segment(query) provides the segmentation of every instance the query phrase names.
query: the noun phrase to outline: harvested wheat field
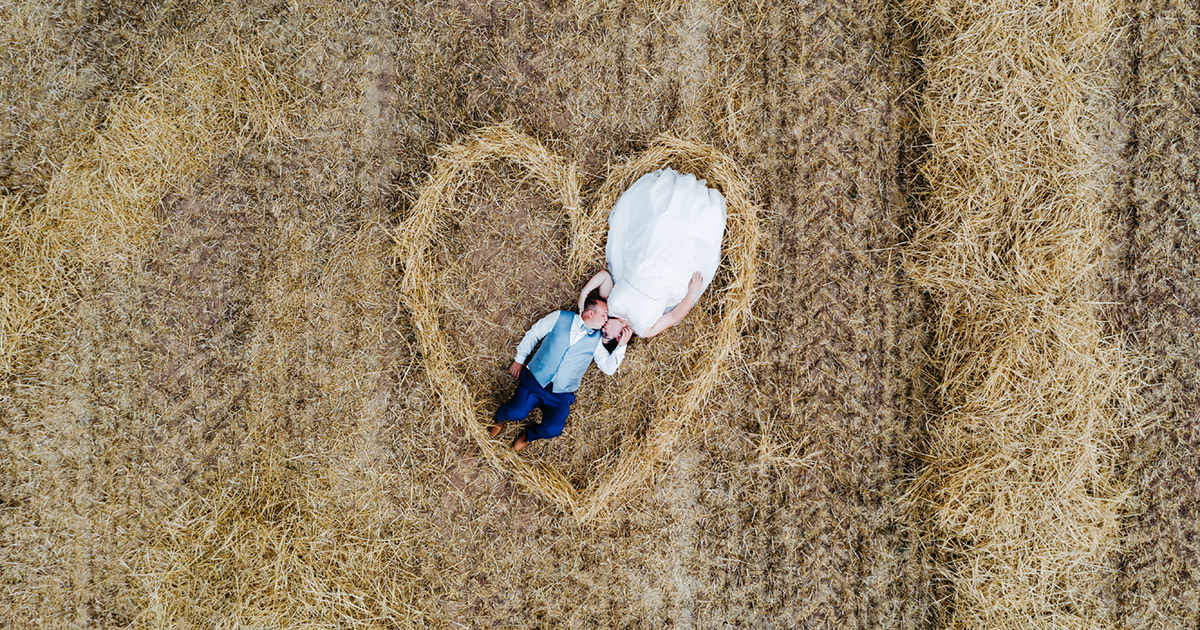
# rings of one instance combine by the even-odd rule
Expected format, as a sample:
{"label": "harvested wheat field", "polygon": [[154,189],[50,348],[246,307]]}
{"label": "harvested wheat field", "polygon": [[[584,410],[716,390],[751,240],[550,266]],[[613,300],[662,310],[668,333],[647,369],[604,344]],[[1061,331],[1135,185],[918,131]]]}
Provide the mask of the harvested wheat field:
{"label": "harvested wheat field", "polygon": [[[36,0],[0,5],[0,270],[0,628],[1186,628],[1200,626],[1200,126],[1200,11],[1187,0],[816,2],[677,0],[661,2],[64,2]],[[699,175],[725,194],[729,216],[718,275],[683,323],[651,339],[634,339],[615,377],[588,371],[563,435],[512,453],[516,427],[488,437],[490,413],[514,391],[507,369],[523,332],[546,312],[575,306],[578,288],[603,267],[607,211],[639,175],[667,166]]]}

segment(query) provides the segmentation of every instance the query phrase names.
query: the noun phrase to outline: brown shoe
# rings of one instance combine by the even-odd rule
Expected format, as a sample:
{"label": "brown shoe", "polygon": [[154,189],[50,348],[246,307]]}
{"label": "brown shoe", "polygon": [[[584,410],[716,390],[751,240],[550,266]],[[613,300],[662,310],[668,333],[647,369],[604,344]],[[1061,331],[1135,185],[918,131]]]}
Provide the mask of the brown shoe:
{"label": "brown shoe", "polygon": [[505,425],[504,421],[499,423],[496,423],[489,426],[488,431],[489,435],[493,438],[497,437],[503,430]]}
{"label": "brown shoe", "polygon": [[527,434],[523,431],[515,440],[513,443],[512,448],[514,452],[520,452],[531,443],[527,438]]}

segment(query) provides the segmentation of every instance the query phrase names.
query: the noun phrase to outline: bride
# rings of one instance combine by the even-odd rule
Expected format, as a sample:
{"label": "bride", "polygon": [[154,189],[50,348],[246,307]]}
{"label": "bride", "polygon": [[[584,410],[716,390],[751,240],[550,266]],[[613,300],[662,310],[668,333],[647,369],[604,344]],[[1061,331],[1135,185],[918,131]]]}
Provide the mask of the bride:
{"label": "bride", "polygon": [[610,213],[606,254],[608,270],[597,273],[582,289],[579,299],[581,312],[587,295],[594,290],[607,299],[610,317],[619,319],[641,337],[651,337],[676,324],[686,316],[715,275],[719,263],[726,218],[726,202],[721,193],[693,175],[665,168],[644,175],[619,197]]}

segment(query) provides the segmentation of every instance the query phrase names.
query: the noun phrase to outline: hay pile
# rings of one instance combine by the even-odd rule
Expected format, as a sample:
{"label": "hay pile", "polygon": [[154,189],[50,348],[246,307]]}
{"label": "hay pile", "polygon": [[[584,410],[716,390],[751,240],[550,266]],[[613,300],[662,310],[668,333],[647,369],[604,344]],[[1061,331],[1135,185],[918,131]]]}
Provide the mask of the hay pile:
{"label": "hay pile", "polygon": [[1097,594],[1105,576],[1106,556],[1116,547],[1123,492],[1112,482],[1117,446],[1129,420],[1122,411],[1129,392],[1123,353],[1116,341],[1106,338],[1096,299],[1102,292],[1098,270],[1109,228],[1102,217],[1111,166],[1102,131],[1112,93],[1101,63],[1114,31],[1115,6],[1107,0],[1040,3],[1013,1],[986,3],[939,0],[911,4],[926,41],[923,121],[930,139],[929,156],[921,171],[928,181],[928,225],[917,234],[910,252],[909,272],[936,302],[931,363],[936,381],[936,412],[929,423],[928,466],[911,493],[927,515],[928,537],[942,552],[944,576],[954,593],[943,623],[961,628],[1096,628],[1111,621]]}
{"label": "hay pile", "polygon": [[[518,481],[582,521],[594,518],[616,498],[643,481],[691,422],[736,349],[740,331],[749,319],[754,287],[758,241],[757,208],[735,162],[713,148],[691,141],[661,135],[649,149],[611,170],[591,209],[583,209],[576,170],[535,140],[506,123],[479,130],[470,140],[444,149],[404,224],[395,230],[395,256],[404,270],[403,294],[405,306],[412,311],[430,380],[437,384],[450,429],[466,432],[495,466],[512,472]],[[461,220],[452,201],[457,191],[480,173],[483,164],[502,159],[520,166],[536,181],[542,193],[559,204],[568,216],[567,287],[581,285],[591,270],[602,264],[607,212],[618,196],[642,174],[667,165],[696,174],[721,189],[727,200],[729,216],[723,268],[693,317],[699,330],[688,332],[689,344],[655,355],[652,369],[640,375],[654,377],[654,382],[642,384],[655,394],[653,417],[648,427],[616,426],[608,433],[624,446],[619,456],[607,454],[582,488],[575,485],[556,467],[506,449],[485,433],[491,410],[502,400],[489,400],[473,391],[455,365],[471,370],[489,368],[470,362],[461,346],[452,350],[445,336],[466,336],[458,322],[443,323],[447,286],[478,281],[479,270],[462,270],[469,274],[450,283],[438,275],[439,262],[430,251],[446,239],[447,226]],[[630,410],[647,401],[641,388],[625,388],[621,397],[607,404],[616,410]],[[562,306],[572,303],[575,293],[568,288]],[[510,286],[509,291],[530,291],[532,287]],[[515,274],[515,268],[487,273]]]}
{"label": "hay pile", "polygon": [[105,127],[81,141],[85,146],[68,153],[70,157],[53,172],[44,197],[28,199],[20,194],[0,195],[0,271],[7,280],[0,288],[0,380],[7,380],[37,358],[42,350],[60,337],[55,324],[75,298],[78,275],[99,265],[124,263],[145,244],[157,225],[154,210],[167,193],[182,193],[217,156],[243,150],[249,143],[271,145],[287,137],[302,94],[268,67],[260,50],[231,41],[189,46],[175,53],[184,61],[176,72],[115,101]]}

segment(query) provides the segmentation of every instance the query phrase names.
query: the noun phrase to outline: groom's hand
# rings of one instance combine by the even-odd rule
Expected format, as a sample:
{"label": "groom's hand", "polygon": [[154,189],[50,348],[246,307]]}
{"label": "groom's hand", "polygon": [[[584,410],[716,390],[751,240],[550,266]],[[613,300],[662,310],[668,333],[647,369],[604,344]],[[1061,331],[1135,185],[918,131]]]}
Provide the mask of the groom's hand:
{"label": "groom's hand", "polygon": [[508,371],[513,378],[518,378],[523,367],[521,363],[514,361],[511,365]]}

